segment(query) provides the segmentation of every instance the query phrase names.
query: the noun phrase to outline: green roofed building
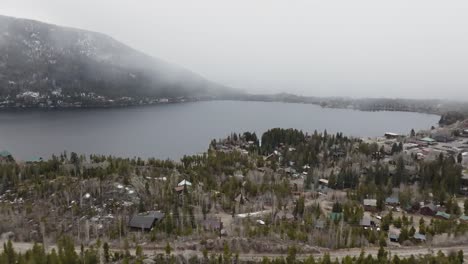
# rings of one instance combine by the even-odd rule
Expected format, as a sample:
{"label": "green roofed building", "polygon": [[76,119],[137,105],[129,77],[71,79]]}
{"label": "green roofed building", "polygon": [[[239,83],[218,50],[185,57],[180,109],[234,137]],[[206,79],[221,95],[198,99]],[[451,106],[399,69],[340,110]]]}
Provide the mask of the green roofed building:
{"label": "green roofed building", "polygon": [[435,216],[435,217],[447,220],[449,220],[451,216],[450,214],[444,212],[438,211]]}

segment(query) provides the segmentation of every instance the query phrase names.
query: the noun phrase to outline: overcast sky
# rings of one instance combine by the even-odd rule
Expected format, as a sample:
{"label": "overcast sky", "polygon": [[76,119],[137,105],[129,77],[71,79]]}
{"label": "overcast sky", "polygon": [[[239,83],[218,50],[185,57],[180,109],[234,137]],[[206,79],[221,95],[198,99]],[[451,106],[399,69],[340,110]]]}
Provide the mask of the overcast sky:
{"label": "overcast sky", "polygon": [[468,100],[468,1],[414,0],[393,0],[389,1],[367,0],[303,0],[276,1],[272,0],[123,0],[1,0],[0,14],[34,19],[56,24],[81,28],[105,33],[135,48],[154,56],[185,67],[221,84],[258,93],[288,92],[305,95],[326,96],[430,98],[437,97]]}

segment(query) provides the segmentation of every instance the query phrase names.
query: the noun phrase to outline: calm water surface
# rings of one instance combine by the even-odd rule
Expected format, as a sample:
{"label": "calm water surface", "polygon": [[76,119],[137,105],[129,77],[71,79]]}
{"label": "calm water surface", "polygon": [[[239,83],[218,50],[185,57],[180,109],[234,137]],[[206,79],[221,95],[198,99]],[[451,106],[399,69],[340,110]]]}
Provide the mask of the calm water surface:
{"label": "calm water surface", "polygon": [[205,151],[213,138],[223,138],[234,132],[253,131],[260,135],[268,129],[276,127],[301,129],[306,132],[321,131],[326,129],[330,132],[340,132],[358,137],[379,136],[388,131],[407,134],[412,129],[426,129],[438,122],[439,117],[435,115],[401,112],[368,112],[340,109],[325,109],[315,105],[262,102],[216,101],[191,103],[162,105],[143,107],[106,109],[89,109],[54,111],[32,111],[34,110],[0,112],[0,150],[9,150],[17,159],[26,159],[34,156],[47,157],[64,151],[88,154],[94,153],[130,157],[134,156],[179,159],[185,154],[193,154]]}

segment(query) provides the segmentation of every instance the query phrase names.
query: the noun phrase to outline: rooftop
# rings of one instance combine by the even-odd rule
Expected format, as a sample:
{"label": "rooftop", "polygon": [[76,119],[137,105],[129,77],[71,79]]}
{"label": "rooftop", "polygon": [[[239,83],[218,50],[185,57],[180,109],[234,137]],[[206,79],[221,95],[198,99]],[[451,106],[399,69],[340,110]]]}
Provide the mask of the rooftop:
{"label": "rooftop", "polygon": [[435,140],[429,137],[425,137],[425,138],[420,139],[421,141],[426,142],[435,142]]}
{"label": "rooftop", "polygon": [[363,204],[366,206],[377,206],[377,200],[375,199],[364,199]]}
{"label": "rooftop", "polygon": [[149,211],[149,212],[133,216],[129,222],[128,226],[131,227],[135,228],[139,228],[149,230],[152,228],[155,223],[155,222],[160,220],[165,216],[164,213],[162,213],[158,211]]}

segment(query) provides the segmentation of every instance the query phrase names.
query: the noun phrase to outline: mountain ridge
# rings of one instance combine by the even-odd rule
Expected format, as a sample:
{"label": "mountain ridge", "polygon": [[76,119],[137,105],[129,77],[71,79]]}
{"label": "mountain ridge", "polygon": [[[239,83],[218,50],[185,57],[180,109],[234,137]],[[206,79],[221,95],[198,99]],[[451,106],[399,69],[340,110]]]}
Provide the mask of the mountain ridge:
{"label": "mountain ridge", "polygon": [[126,97],[189,97],[212,96],[227,94],[236,94],[238,91],[210,81],[201,76],[186,69],[166,62],[158,58],[147,55],[105,34],[86,30],[49,24],[34,20],[11,17],[0,15],[0,96],[14,96],[28,91],[48,94],[61,89],[61,93],[69,95],[85,93],[93,93],[111,98]]}

